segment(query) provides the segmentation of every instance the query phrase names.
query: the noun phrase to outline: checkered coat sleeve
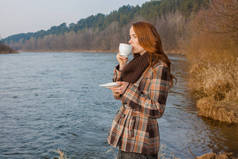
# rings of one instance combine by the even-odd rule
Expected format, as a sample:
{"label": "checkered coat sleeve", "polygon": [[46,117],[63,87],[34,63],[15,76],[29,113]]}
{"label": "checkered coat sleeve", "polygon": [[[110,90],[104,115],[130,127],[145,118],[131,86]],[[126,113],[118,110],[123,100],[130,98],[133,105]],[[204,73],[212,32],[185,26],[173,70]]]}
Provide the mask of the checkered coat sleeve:
{"label": "checkered coat sleeve", "polygon": [[[115,147],[118,146],[122,151],[149,154],[154,154],[158,153],[159,149],[160,142],[159,135],[159,129],[157,121],[157,118],[159,118],[163,115],[165,108],[169,87],[169,82],[170,80],[168,67],[161,63],[157,63],[154,67],[149,69],[147,73],[143,75],[143,77],[135,83],[130,83],[128,87],[124,93],[121,97],[122,105],[120,109],[113,120],[111,129],[109,133],[108,139],[108,143]],[[120,80],[121,72],[115,67],[114,72],[113,81],[117,81]]]}

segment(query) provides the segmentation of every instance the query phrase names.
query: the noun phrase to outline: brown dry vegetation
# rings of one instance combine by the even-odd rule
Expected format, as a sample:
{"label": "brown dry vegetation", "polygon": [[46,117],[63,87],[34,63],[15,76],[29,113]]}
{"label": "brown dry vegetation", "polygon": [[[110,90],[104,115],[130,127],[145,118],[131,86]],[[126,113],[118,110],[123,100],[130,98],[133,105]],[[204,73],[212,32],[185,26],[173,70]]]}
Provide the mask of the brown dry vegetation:
{"label": "brown dry vegetation", "polygon": [[8,46],[4,44],[0,43],[0,54],[11,53],[16,53],[16,51],[12,49]]}
{"label": "brown dry vegetation", "polygon": [[213,119],[233,123],[238,123],[238,23],[238,0],[229,0],[225,1],[221,0],[212,0],[209,9],[205,10],[201,10],[190,24],[188,32],[189,32],[189,36],[185,42],[183,42],[183,46],[186,50],[186,55],[191,64],[189,86],[194,96],[197,100],[197,106],[199,109],[199,115],[212,118]]}
{"label": "brown dry vegetation", "polygon": [[209,154],[205,154],[201,156],[195,158],[198,159],[238,159],[235,157],[233,157],[231,153],[216,154],[214,153],[207,153]]}

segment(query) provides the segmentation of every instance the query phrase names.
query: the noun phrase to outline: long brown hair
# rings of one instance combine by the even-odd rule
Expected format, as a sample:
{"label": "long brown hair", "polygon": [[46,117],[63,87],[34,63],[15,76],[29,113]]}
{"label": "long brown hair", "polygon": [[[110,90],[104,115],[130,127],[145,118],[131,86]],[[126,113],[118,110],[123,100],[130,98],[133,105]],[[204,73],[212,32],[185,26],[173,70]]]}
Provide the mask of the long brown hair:
{"label": "long brown hair", "polygon": [[149,61],[149,68],[152,67],[161,60],[163,62],[168,65],[169,70],[171,86],[173,85],[173,79],[176,79],[174,75],[171,74],[171,62],[168,57],[164,52],[163,50],[161,41],[160,36],[155,27],[151,24],[147,22],[143,22],[142,21],[134,23],[133,22],[132,26],[138,38],[139,43],[147,52],[150,56]]}

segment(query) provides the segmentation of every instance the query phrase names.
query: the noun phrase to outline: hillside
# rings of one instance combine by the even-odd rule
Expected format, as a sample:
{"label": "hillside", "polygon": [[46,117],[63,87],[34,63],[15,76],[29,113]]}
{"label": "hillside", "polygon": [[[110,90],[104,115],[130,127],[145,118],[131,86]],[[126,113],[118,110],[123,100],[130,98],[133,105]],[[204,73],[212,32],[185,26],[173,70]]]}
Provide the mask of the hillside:
{"label": "hillside", "polygon": [[183,37],[186,23],[189,21],[190,17],[202,7],[207,6],[207,0],[162,0],[160,1],[152,1],[144,3],[142,6],[123,6],[107,15],[102,14],[92,15],[84,19],[79,20],[77,23],[72,23],[68,25],[65,22],[58,26],[53,26],[47,30],[42,30],[32,33],[24,33],[13,35],[4,39],[2,41],[15,49],[28,50],[50,50],[54,51],[63,50],[116,50],[119,42],[126,42],[129,28],[132,22],[140,20],[145,20],[151,22],[157,27],[159,31],[166,50],[174,50],[179,49],[178,41]]}

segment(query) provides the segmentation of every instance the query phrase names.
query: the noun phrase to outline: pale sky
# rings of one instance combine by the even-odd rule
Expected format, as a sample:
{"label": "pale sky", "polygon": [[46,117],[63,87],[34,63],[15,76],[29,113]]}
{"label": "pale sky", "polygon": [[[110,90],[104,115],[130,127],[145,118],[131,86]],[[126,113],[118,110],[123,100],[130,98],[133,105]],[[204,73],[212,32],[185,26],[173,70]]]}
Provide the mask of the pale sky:
{"label": "pale sky", "polygon": [[31,32],[35,32],[41,30],[41,29],[46,30],[53,26],[57,26],[65,22],[68,24],[73,23],[77,23],[80,19],[85,18],[91,15],[95,15],[98,13],[109,14],[111,11],[119,9],[121,6],[129,4],[134,6],[139,5],[151,0],[0,0],[0,38],[4,38],[11,35],[21,33]]}

